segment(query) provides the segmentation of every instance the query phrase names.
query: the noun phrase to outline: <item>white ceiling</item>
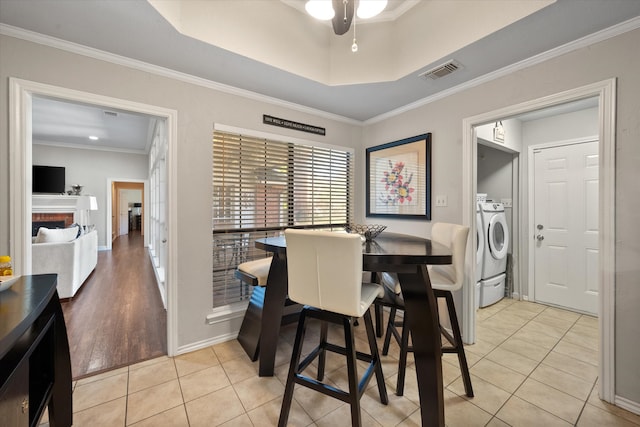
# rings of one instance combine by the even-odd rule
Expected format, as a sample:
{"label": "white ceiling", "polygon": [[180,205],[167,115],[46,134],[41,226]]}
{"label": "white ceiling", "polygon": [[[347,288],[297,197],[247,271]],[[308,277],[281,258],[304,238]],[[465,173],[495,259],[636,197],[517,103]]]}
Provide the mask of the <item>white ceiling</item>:
{"label": "white ceiling", "polygon": [[[76,148],[83,148],[144,154],[148,153],[152,142],[155,119],[151,116],[88,105],[78,104],[59,100],[40,97],[33,97],[32,140],[34,144],[40,144]],[[98,140],[91,140],[88,136],[96,136]]]}
{"label": "white ceiling", "polygon": [[[640,16],[640,0],[559,0],[529,15],[456,49],[442,52],[437,50],[464,32],[477,32],[486,22],[467,23],[461,31],[455,24],[474,18],[464,17],[464,8],[454,15],[437,17],[439,21],[449,24],[434,37],[415,37],[423,46],[424,56],[419,56],[420,65],[414,70],[392,80],[374,83],[326,84],[277,67],[179,33],[147,0],[0,0],[0,30],[24,29],[249,91],[325,112],[359,123],[430,97],[464,83],[636,17]],[[274,17],[283,28],[297,28],[304,23],[305,32],[317,38],[320,49],[324,39],[335,49],[340,44],[351,45],[351,33],[338,38],[326,24],[312,22],[299,10],[302,0],[215,0],[214,4],[272,5]],[[398,15],[379,23],[369,24],[371,29],[364,31],[365,25],[358,26],[360,50],[357,55],[366,52],[367,33],[378,26],[403,24],[402,32],[422,34],[425,23],[420,13],[453,4],[462,5],[468,0],[422,0]],[[419,78],[419,74],[449,59],[454,59],[463,65],[462,69],[446,77],[432,81]],[[83,135],[53,135],[37,128],[34,122],[34,130],[41,139],[73,141],[82,140]],[[249,39],[244,44],[269,42],[272,38],[282,36],[278,31],[261,32],[264,41]],[[514,4],[514,0],[469,0],[490,7],[504,3]],[[392,34],[386,38],[375,39],[377,43],[384,44],[385,40],[398,50],[404,45],[395,45],[396,36]],[[281,56],[287,61],[288,45],[279,44],[273,56]],[[380,66],[392,62],[385,56],[376,59]],[[248,13],[237,16],[237,23],[247,21]],[[400,1],[393,1],[391,7],[399,8]],[[527,6],[532,0],[515,2]],[[174,0],[165,0],[164,4],[175,4]],[[434,60],[432,52],[440,52]],[[104,130],[106,135],[117,133]]]}

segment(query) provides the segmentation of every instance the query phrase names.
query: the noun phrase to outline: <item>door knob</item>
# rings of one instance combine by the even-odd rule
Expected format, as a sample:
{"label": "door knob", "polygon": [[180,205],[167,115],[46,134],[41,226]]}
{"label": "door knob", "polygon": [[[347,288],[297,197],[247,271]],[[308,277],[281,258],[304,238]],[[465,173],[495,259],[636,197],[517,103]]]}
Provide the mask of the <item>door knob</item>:
{"label": "door knob", "polygon": [[542,235],[537,235],[536,238],[539,242],[540,241],[544,240],[544,236]]}

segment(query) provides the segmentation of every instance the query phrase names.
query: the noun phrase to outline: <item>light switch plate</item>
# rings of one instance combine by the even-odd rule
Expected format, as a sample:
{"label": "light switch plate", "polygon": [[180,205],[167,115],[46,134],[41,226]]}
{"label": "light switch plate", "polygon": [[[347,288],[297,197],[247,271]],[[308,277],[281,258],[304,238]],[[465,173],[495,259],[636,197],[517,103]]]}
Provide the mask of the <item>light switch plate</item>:
{"label": "light switch plate", "polygon": [[505,198],[501,199],[501,202],[505,208],[511,208],[512,206],[512,199],[510,198]]}
{"label": "light switch plate", "polygon": [[435,199],[435,206],[438,207],[446,207],[447,205],[447,196],[445,195],[437,195]]}

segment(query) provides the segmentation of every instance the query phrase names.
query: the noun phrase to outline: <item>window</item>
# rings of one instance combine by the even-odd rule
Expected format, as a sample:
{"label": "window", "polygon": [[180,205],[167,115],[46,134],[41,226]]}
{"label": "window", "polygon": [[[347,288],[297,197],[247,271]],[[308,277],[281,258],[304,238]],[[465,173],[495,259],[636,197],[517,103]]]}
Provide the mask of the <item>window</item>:
{"label": "window", "polygon": [[280,235],[287,228],[341,228],[351,221],[353,209],[352,203],[353,173],[354,165],[353,152],[349,149],[279,141],[215,130],[213,140],[213,197],[212,220],[213,242],[213,308],[249,299],[251,289],[234,277],[234,271],[239,263],[271,255],[255,248],[254,239]]}

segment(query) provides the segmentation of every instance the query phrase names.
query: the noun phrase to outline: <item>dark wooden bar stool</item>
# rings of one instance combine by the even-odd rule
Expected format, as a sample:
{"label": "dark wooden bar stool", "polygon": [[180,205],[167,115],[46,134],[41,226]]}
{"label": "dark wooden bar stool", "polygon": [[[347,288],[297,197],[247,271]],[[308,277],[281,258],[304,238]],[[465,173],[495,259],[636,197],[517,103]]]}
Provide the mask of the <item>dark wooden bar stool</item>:
{"label": "dark wooden bar stool", "polygon": [[272,257],[268,257],[245,262],[239,265],[234,273],[235,277],[248,285],[255,287],[253,292],[238,335],[238,340],[252,361],[257,361],[259,353],[259,341],[261,326],[262,308],[264,304],[264,287],[266,287],[269,270],[271,265]]}
{"label": "dark wooden bar stool", "polygon": [[[298,230],[285,230],[287,246],[289,295],[292,300],[305,305],[300,315],[278,426],[283,427],[287,424],[296,383],[350,404],[352,425],[361,427],[360,399],[372,376],[375,372],[381,402],[386,405],[388,398],[369,307],[382,291],[381,286],[370,283],[362,283],[362,243],[358,235],[320,231]],[[332,351],[346,356],[347,363],[349,390],[345,391],[323,383],[326,351]],[[301,362],[300,361],[308,317],[321,320],[320,344]],[[363,315],[370,349],[370,355],[355,351],[354,332],[354,321]],[[345,333],[345,348],[327,342],[328,322],[342,325]],[[301,373],[318,357],[317,379],[309,378]],[[370,363],[361,380],[358,375],[357,359]]]}
{"label": "dark wooden bar stool", "polygon": [[[469,398],[474,396],[469,371],[454,303],[452,292],[461,288],[464,281],[464,269],[468,227],[455,224],[441,223],[434,223],[432,227],[432,241],[445,245],[452,250],[452,265],[444,265],[428,266],[428,272],[435,297],[440,301],[444,298],[450,325],[440,325],[441,335],[448,341],[448,345],[442,347],[442,353],[457,353],[466,394]],[[395,318],[398,310],[404,310],[404,300],[401,293],[397,275],[389,273],[381,273],[381,281],[385,289],[385,296],[376,300],[376,305],[390,307],[390,312],[382,354],[387,356],[392,335],[400,346],[399,368],[397,378],[396,395],[403,396],[407,354],[413,350],[409,343],[409,331],[406,311],[402,321],[398,322]],[[402,335],[397,330],[397,326],[402,326]],[[451,328],[450,333],[447,326]]]}

